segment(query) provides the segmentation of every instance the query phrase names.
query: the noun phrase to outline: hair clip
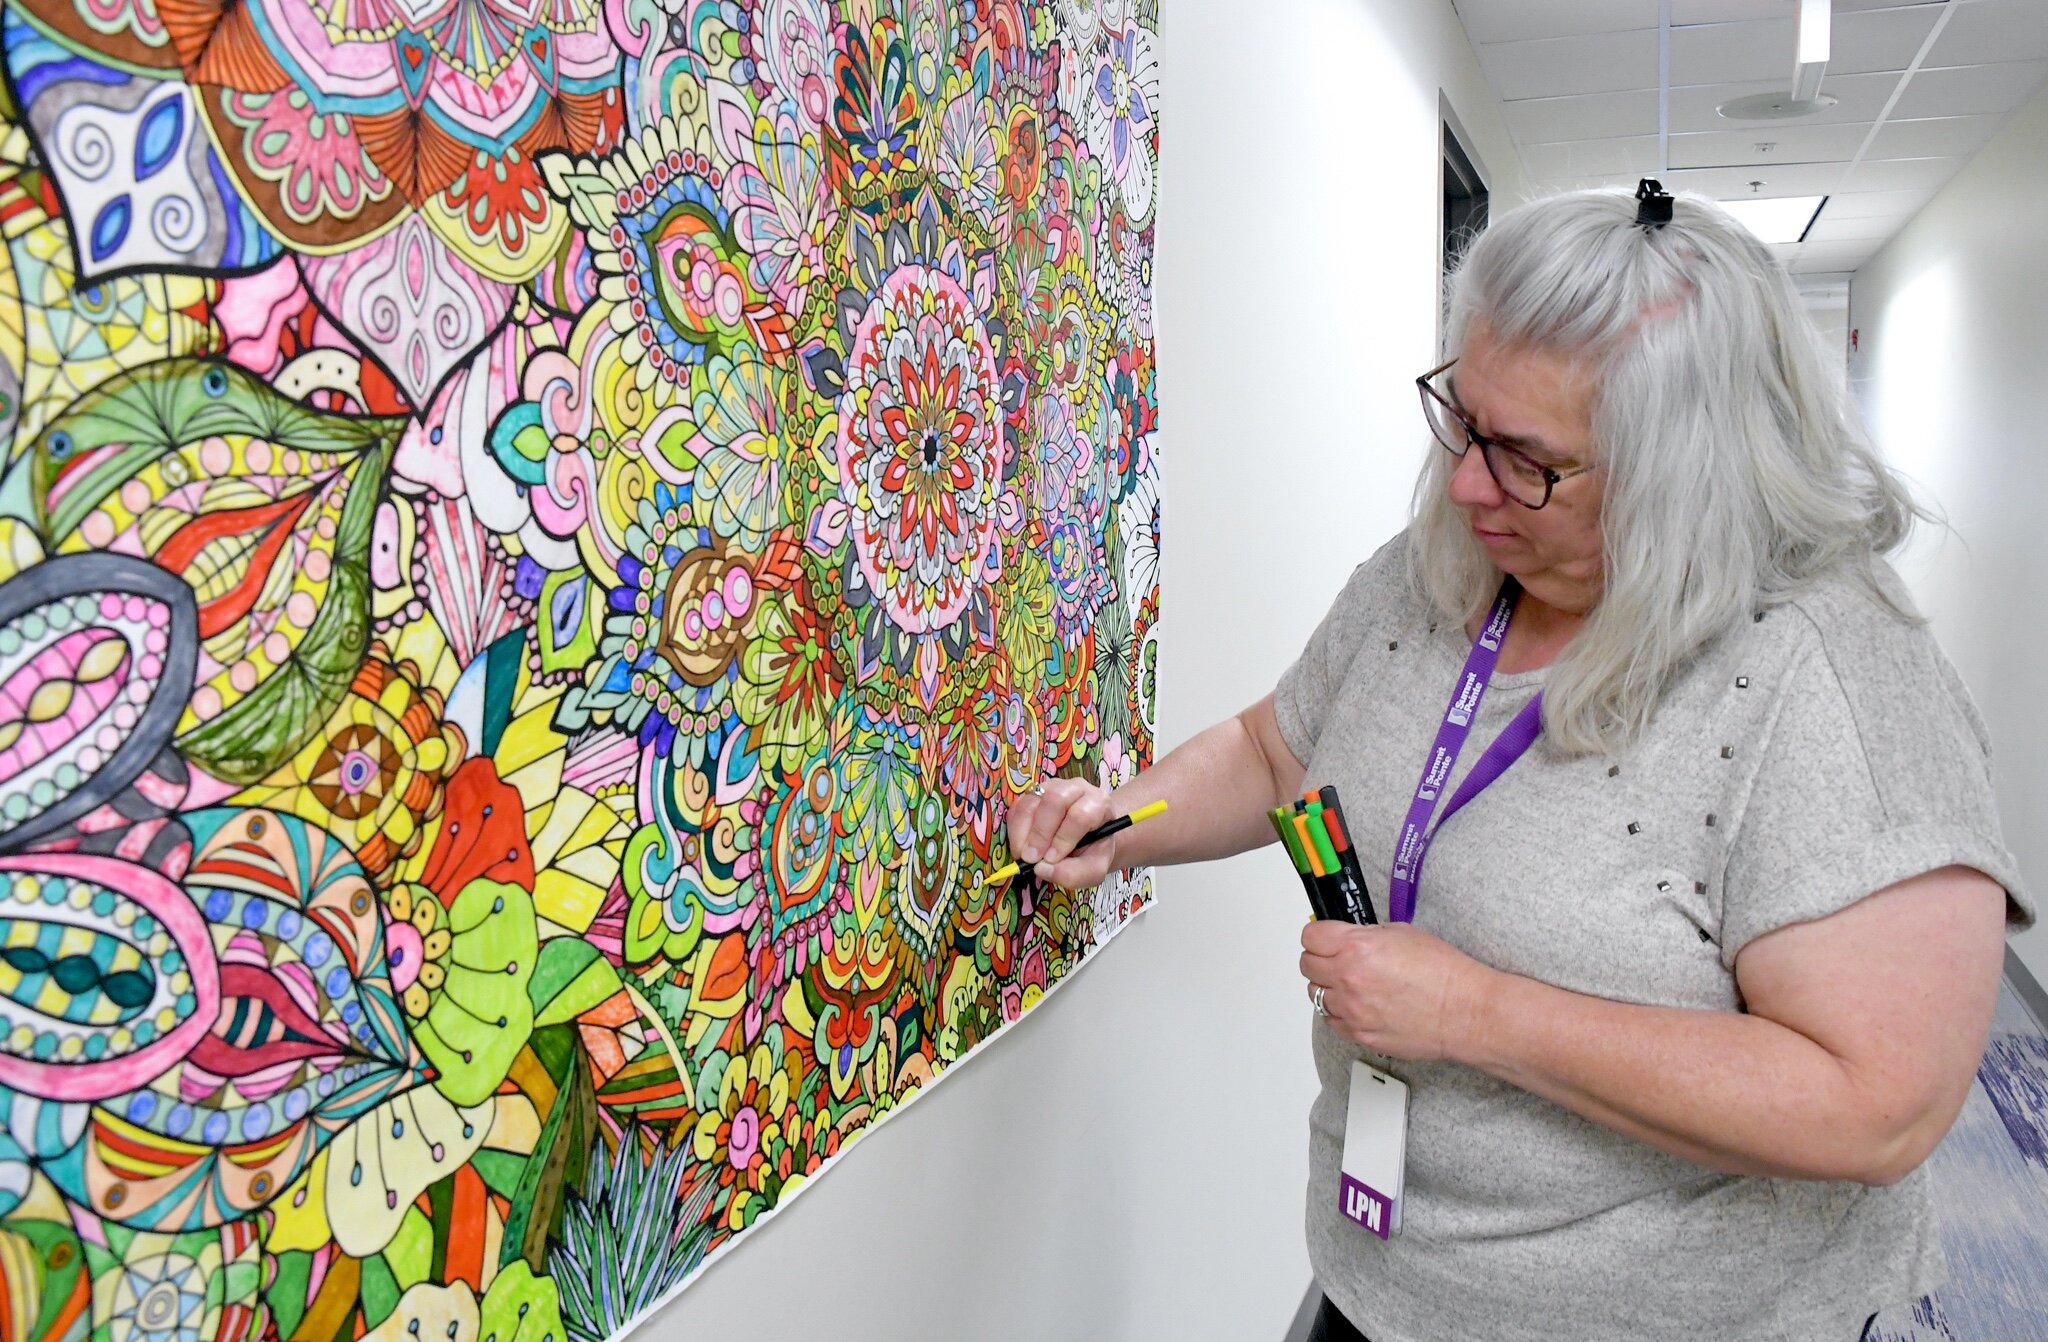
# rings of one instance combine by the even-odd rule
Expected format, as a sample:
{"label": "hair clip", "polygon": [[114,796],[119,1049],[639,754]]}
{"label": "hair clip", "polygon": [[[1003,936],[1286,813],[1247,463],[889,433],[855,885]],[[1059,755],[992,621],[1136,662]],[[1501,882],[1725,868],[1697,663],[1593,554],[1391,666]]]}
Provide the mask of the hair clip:
{"label": "hair clip", "polygon": [[1652,178],[1642,178],[1639,183],[1636,195],[1638,206],[1635,223],[1650,228],[1660,228],[1671,221],[1673,214],[1673,197],[1664,192],[1659,181]]}

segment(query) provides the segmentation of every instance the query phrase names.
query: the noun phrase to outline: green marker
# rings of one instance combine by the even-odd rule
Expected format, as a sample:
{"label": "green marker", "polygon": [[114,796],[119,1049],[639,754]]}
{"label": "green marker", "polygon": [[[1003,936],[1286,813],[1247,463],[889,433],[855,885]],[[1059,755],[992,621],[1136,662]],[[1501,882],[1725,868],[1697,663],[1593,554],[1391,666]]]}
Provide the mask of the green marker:
{"label": "green marker", "polygon": [[1324,919],[1329,917],[1318,879],[1313,873],[1307,854],[1301,845],[1294,822],[1295,814],[1291,808],[1283,806],[1269,811],[1269,818],[1278,833],[1284,848],[1297,871],[1315,918]]}
{"label": "green marker", "polygon": [[1310,875],[1310,868],[1306,855],[1301,849],[1291,821],[1292,815],[1290,808],[1277,806],[1269,814],[1269,818],[1280,838],[1283,846],[1299,874]]}
{"label": "green marker", "polygon": [[1324,870],[1334,873],[1340,870],[1341,864],[1323,821],[1323,804],[1319,801],[1308,803],[1304,810],[1308,829]]}

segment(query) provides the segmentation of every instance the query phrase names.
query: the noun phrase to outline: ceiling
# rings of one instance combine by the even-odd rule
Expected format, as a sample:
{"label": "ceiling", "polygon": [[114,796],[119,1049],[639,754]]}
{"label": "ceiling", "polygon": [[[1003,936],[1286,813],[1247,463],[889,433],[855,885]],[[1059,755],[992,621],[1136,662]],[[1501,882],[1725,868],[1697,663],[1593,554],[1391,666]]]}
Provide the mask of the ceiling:
{"label": "ceiling", "polygon": [[2041,0],[1833,0],[1832,52],[1822,92],[1840,100],[1833,107],[1797,121],[1729,121],[1715,110],[1733,97],[1789,90],[1793,71],[1795,0],[1453,0],[1496,93],[1536,191],[1635,183],[1642,175],[1720,198],[1826,194],[1827,203],[1801,243],[1774,248],[1808,288],[1840,283],[1904,225],[2048,79],[2048,4]]}

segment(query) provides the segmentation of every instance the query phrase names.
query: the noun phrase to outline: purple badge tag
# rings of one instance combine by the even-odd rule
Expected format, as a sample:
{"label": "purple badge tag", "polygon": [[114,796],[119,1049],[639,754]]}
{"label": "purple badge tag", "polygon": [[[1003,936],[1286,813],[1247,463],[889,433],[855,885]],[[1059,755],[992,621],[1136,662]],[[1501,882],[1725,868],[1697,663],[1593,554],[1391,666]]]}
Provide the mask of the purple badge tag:
{"label": "purple badge tag", "polygon": [[1339,1176],[1338,1200],[1340,1214],[1386,1240],[1400,1230],[1404,1173],[1408,1088],[1404,1082],[1361,1061],[1354,1061]]}
{"label": "purple badge tag", "polygon": [[1391,1239],[1393,1203],[1391,1199],[1349,1175],[1340,1173],[1340,1210],[1347,1217],[1384,1239]]}

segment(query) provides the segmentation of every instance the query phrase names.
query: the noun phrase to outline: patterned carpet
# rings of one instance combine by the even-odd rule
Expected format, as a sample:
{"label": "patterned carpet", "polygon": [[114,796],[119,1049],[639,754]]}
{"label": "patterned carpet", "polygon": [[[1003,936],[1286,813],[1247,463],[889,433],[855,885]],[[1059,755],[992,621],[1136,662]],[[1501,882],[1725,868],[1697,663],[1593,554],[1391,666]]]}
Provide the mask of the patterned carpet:
{"label": "patterned carpet", "polygon": [[1931,1298],[1884,1313],[1869,1335],[1873,1342],[2041,1342],[2048,1337],[2048,1036],[2008,985],[2003,993],[1987,1054],[1960,1118],[1931,1160],[1950,1283]]}

